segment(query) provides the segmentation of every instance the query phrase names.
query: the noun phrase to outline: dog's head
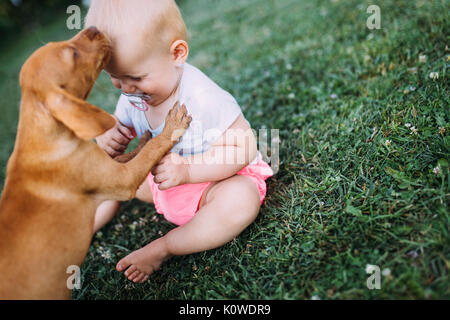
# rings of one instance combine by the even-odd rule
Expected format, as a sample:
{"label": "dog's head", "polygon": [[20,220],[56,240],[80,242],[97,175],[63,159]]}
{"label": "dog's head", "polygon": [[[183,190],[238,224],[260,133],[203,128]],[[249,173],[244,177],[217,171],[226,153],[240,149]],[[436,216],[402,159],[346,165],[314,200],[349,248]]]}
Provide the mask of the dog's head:
{"label": "dog's head", "polygon": [[115,125],[115,119],[106,112],[95,106],[85,101],[101,71],[109,61],[111,54],[109,43],[105,36],[94,27],[91,27],[82,31],[70,40],[61,42],[51,42],[35,51],[28,59],[23,66],[20,73],[20,83],[23,95],[26,93],[34,95],[45,107],[53,117],[60,121],[82,139],[91,139],[103,133]]}

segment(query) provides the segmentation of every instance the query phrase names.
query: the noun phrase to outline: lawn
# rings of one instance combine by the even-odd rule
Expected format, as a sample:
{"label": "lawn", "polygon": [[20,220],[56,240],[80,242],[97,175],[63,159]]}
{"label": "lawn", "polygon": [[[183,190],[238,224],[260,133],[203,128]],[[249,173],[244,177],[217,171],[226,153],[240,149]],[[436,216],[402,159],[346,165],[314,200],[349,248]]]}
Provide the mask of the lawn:
{"label": "lawn", "polygon": [[[449,200],[450,194],[449,148],[450,144],[448,67],[450,59],[449,22],[450,2],[443,0],[430,1],[388,0],[378,1],[381,11],[381,29],[369,30],[366,26],[368,1],[354,0],[220,0],[181,0],[180,7],[189,31],[191,52],[189,60],[236,97],[253,128],[279,129],[279,169],[276,175],[268,180],[268,194],[256,221],[232,242],[218,249],[168,260],[144,285],[136,285],[114,270],[116,262],[122,257],[175,228],[156,214],[154,207],[135,200],[124,204],[115,219],[95,236],[82,268],[82,288],[73,292],[73,299],[427,299],[450,298]],[[38,28],[3,48],[0,54],[0,91],[1,97],[0,144],[1,184],[4,180],[6,162],[13,149],[20,96],[18,73],[23,62],[30,53],[45,42],[67,38],[75,33],[65,28],[65,17],[61,16],[48,26]],[[112,112],[119,94],[103,73],[88,100]],[[380,289],[368,290],[366,265],[377,265],[382,272]]]}

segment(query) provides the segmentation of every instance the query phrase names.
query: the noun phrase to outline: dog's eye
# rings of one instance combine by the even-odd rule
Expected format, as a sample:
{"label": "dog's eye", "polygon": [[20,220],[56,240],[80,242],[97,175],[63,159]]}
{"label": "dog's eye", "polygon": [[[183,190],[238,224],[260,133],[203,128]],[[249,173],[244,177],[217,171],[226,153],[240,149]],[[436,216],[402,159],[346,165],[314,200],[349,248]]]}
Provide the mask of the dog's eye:
{"label": "dog's eye", "polygon": [[69,47],[72,49],[73,53],[73,58],[76,59],[79,57],[79,52],[77,48],[75,47],[71,47],[73,46]]}

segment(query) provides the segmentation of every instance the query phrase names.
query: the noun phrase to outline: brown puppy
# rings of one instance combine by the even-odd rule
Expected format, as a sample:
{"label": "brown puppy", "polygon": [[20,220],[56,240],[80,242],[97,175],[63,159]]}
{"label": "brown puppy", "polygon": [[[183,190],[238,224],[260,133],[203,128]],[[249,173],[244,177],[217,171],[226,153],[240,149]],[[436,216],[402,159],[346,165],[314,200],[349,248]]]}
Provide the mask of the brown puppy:
{"label": "brown puppy", "polygon": [[67,268],[72,265],[80,266],[84,259],[92,238],[94,217],[97,206],[103,201],[109,199],[125,200],[131,199],[151,168],[165,155],[182,135],[191,121],[184,107],[173,107],[166,119],[166,125],[162,133],[147,143],[133,159],[126,163],[120,163],[113,160],[91,140],[115,125],[115,119],[106,112],[84,101],[88,96],[101,70],[109,62],[110,50],[107,39],[96,28],[92,27],[81,32],[69,41],[50,43],[34,52],[23,66],[20,75],[22,94],[19,123],[14,150],[8,162],[5,185],[0,202],[0,299],[69,299],[71,292],[67,287]]}

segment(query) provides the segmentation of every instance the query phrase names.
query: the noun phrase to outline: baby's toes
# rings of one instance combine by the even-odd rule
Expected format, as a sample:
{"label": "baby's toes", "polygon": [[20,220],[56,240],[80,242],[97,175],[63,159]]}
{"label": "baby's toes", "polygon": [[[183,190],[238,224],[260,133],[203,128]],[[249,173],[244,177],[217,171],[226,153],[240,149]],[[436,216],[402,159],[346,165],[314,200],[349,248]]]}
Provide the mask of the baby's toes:
{"label": "baby's toes", "polygon": [[144,278],[138,283],[143,283],[147,281],[149,277],[149,275],[145,275]]}
{"label": "baby's toes", "polygon": [[127,277],[128,279],[128,280],[132,281],[138,277],[140,274],[141,276],[141,271],[137,270],[135,271],[131,274],[131,275]]}
{"label": "baby's toes", "polygon": [[138,269],[133,265],[129,267],[124,273],[125,276],[128,277],[136,271]]}
{"label": "baby's toes", "polygon": [[133,279],[133,282],[136,283],[142,283],[142,281],[146,276],[146,274],[145,273],[141,273],[140,275]]}

